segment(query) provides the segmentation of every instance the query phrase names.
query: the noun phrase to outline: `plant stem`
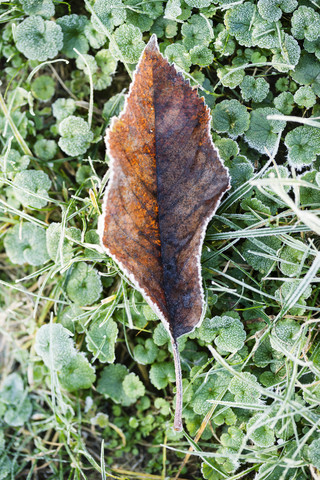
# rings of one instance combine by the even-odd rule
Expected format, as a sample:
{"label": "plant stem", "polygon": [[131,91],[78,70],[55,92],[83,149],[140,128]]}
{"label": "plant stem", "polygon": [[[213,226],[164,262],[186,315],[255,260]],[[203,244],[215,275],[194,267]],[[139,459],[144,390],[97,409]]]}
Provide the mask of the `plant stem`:
{"label": "plant stem", "polygon": [[175,372],[176,380],[176,404],[174,422],[174,430],[179,432],[183,430],[182,419],[182,404],[183,398],[182,383],[181,364],[179,351],[177,341],[172,339],[172,347],[174,359]]}

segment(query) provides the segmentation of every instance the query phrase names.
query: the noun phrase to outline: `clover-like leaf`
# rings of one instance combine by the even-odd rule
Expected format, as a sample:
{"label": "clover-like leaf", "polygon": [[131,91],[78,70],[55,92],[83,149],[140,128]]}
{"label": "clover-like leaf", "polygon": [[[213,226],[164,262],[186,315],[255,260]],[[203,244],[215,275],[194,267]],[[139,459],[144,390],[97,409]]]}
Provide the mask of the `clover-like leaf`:
{"label": "clover-like leaf", "polygon": [[[255,242],[249,239],[245,240],[242,247],[242,254],[246,260],[249,265],[263,274],[265,274],[276,267],[276,262],[272,258],[277,256],[277,252],[281,245],[281,241],[276,237],[264,237],[257,240],[256,238]],[[265,254],[269,255],[271,258],[268,258]]]}
{"label": "clover-like leaf", "polygon": [[4,420],[9,426],[16,427],[24,425],[24,423],[28,421],[32,413],[32,404],[30,400],[27,395],[27,393],[25,390],[24,396],[15,403],[10,405],[7,409],[4,416]]}
{"label": "clover-like leaf", "polygon": [[249,437],[253,442],[253,443],[259,447],[264,448],[270,447],[274,444],[275,440],[275,436],[274,431],[268,424],[270,420],[269,416],[266,418],[261,415],[257,414],[252,417],[249,421],[247,425],[247,430],[249,433]]}
{"label": "clover-like leaf", "polygon": [[74,113],[76,109],[76,105],[74,100],[71,98],[59,98],[52,104],[52,108],[53,116],[59,121],[60,121],[70,116]]}
{"label": "clover-like leaf", "polygon": [[249,129],[245,133],[245,138],[249,145],[265,155],[267,151],[271,154],[277,143],[278,133],[282,131],[285,128],[286,122],[277,120],[268,120],[266,116],[274,114],[279,114],[278,110],[268,107],[264,108],[259,108],[252,111],[251,116]]}
{"label": "clover-like leaf", "polygon": [[315,58],[314,55],[304,52],[303,52],[297,65],[291,75],[294,80],[301,85],[310,85],[317,96],[320,96],[320,61]]}
{"label": "clover-like leaf", "polygon": [[31,90],[34,97],[39,100],[45,102],[49,101],[53,96],[55,92],[55,82],[53,78],[48,75],[39,75],[31,84]]}
{"label": "clover-like leaf", "polygon": [[286,91],[281,93],[281,94],[274,98],[274,104],[278,111],[279,110],[282,114],[286,115],[290,115],[294,107],[294,98],[291,92]]}
{"label": "clover-like leaf", "polygon": [[134,347],[134,357],[137,362],[144,365],[154,363],[158,355],[159,351],[153,340],[149,338],[143,343],[145,344],[139,344]]}
{"label": "clover-like leaf", "polygon": [[67,155],[71,156],[75,156],[83,154],[86,152],[90,144],[93,139],[93,134],[90,130],[88,123],[82,118],[71,115],[61,121],[59,125],[59,132],[61,136],[58,143],[60,147]]}
{"label": "clover-like leaf", "polygon": [[30,162],[30,157],[26,155],[21,156],[19,152],[15,149],[11,149],[10,151],[5,153],[5,154],[0,156],[0,167],[3,173],[7,174],[11,178],[16,173],[20,171],[26,170]]}
{"label": "clover-like leaf", "polygon": [[[47,250],[51,259],[58,263],[64,264],[69,262],[73,255],[73,244],[72,239],[79,241],[81,240],[81,231],[75,227],[63,228],[61,223],[52,222],[49,226],[46,232],[46,240]],[[62,231],[64,236],[62,239]],[[70,238],[66,238],[67,235]]]}
{"label": "clover-like leaf", "polygon": [[[101,21],[107,28],[108,30],[112,30],[115,26],[119,26],[125,21],[126,17],[126,9],[123,4],[122,0],[96,0],[94,4],[94,10],[96,14]],[[93,16],[93,23],[95,26],[95,21]],[[100,30],[98,23],[97,25],[97,29]]]}
{"label": "clover-like leaf", "polygon": [[252,373],[244,372],[240,374],[240,378],[235,376],[230,382],[229,391],[235,395],[235,401],[241,404],[254,404],[258,403],[261,395],[258,388],[259,384],[256,378]]}
{"label": "clover-like leaf", "polygon": [[295,92],[294,96],[294,100],[297,105],[307,108],[310,108],[315,105],[316,101],[316,96],[311,87],[309,86],[302,86]]}
{"label": "clover-like leaf", "polygon": [[245,106],[240,104],[239,100],[224,100],[217,104],[214,109],[212,113],[212,124],[214,129],[218,132],[227,132],[231,137],[235,138],[240,135],[244,133],[249,127],[250,120],[250,116]]}
{"label": "clover-like leaf", "polygon": [[291,22],[292,26],[291,30],[294,37],[298,39],[306,39],[310,41],[314,41],[318,39],[320,34],[320,16],[313,8],[302,5],[293,13]]}
{"label": "clover-like leaf", "polygon": [[47,366],[51,369],[60,370],[69,363],[72,357],[76,355],[76,351],[74,347],[72,338],[70,338],[71,332],[59,324],[52,323],[41,326],[37,332],[36,336],[35,347],[36,352],[42,359],[46,366]]}
{"label": "clover-like leaf", "polygon": [[318,128],[306,125],[295,128],[286,134],[285,143],[288,149],[288,157],[289,163],[299,169],[300,169],[306,165],[312,164],[320,153],[320,131]]}
{"label": "clover-like leaf", "polygon": [[53,4],[52,0],[19,0],[20,4],[21,4],[24,11],[27,15],[38,15],[48,19],[54,16],[55,10],[54,4]]}
{"label": "clover-like leaf", "polygon": [[281,272],[285,275],[289,276],[296,276],[300,269],[300,263],[304,255],[303,251],[305,246],[301,243],[302,250],[300,250],[287,245],[282,249],[280,257],[281,258],[280,267]]}
{"label": "clover-like leaf", "polygon": [[149,376],[151,382],[157,389],[161,389],[167,386],[169,382],[175,382],[175,372],[173,364],[168,362],[163,362],[161,363],[154,363],[151,367]]}
{"label": "clover-like leaf", "polygon": [[164,52],[166,57],[170,63],[174,63],[176,67],[181,69],[185,71],[189,71],[191,65],[191,61],[190,56],[186,49],[183,45],[179,44],[171,44],[166,47],[165,52]]}
{"label": "clover-like leaf", "polygon": [[[300,326],[295,320],[291,319],[284,319],[277,322],[273,328],[270,337],[270,342],[273,349],[277,351],[282,353],[291,350],[301,339],[301,335]],[[297,282],[292,282],[292,286],[296,287]],[[285,295],[288,292],[284,292]]]}
{"label": "clover-like leaf", "polygon": [[238,40],[239,44],[248,47],[252,46],[252,24],[253,18],[255,14],[255,7],[252,3],[248,2],[244,2],[243,4],[237,5],[227,11],[225,15],[225,23],[226,27],[230,34],[234,36]]}
{"label": "clover-like leaf", "polygon": [[36,156],[42,160],[47,161],[52,160],[55,156],[57,152],[57,145],[55,141],[53,140],[39,139],[34,145],[34,150],[36,154]]}
{"label": "clover-like leaf", "polygon": [[142,34],[140,30],[133,25],[129,24],[123,24],[115,30],[114,35],[115,45],[112,43],[110,47],[110,50],[113,56],[118,60],[124,61],[129,63],[135,63],[138,61],[141,54],[145,46],[142,38]]}
{"label": "clover-like leaf", "polygon": [[320,469],[320,438],[316,438],[318,439],[313,440],[308,449],[308,453],[312,464],[314,466],[318,469]]}
{"label": "clover-like leaf", "polygon": [[258,9],[260,14],[264,19],[272,21],[278,21],[281,17],[283,12],[288,13],[293,12],[298,5],[298,0],[258,0]]}
{"label": "clover-like leaf", "polygon": [[306,206],[314,205],[318,206],[320,203],[320,190],[311,187],[314,185],[320,188],[320,183],[319,172],[316,170],[312,170],[308,172],[301,176],[302,180],[310,184],[310,187],[304,186],[300,188],[300,201],[301,205]]}
{"label": "clover-like leaf", "polygon": [[63,34],[63,45],[62,52],[70,58],[77,58],[78,54],[73,50],[76,49],[82,54],[86,53],[89,49],[89,44],[84,31],[85,28],[88,23],[88,20],[86,16],[82,15],[70,14],[72,15],[67,15],[57,18],[57,24],[61,27]]}
{"label": "clover-like leaf", "polygon": [[246,75],[243,80],[240,86],[242,98],[246,101],[251,100],[258,103],[263,101],[266,97],[269,91],[269,84],[264,78],[260,77],[256,78]]}
{"label": "clover-like leaf", "polygon": [[73,267],[67,283],[66,292],[70,299],[77,305],[90,305],[97,301],[100,297],[102,289],[102,285],[100,277],[97,270],[82,262],[79,262]]}
{"label": "clover-like leaf", "polygon": [[41,16],[34,15],[29,17],[28,17],[19,24],[16,29],[16,47],[21,52],[29,59],[33,60],[44,61],[55,57],[62,48],[63,44],[63,35],[61,27],[53,21],[43,20]]}
{"label": "clover-like leaf", "polygon": [[31,223],[24,223],[21,225],[16,225],[11,229],[7,233],[4,240],[4,244],[8,257],[12,263],[22,265],[20,264],[28,263],[35,266],[42,265],[48,261],[49,257],[46,246],[46,235],[43,229]]}
{"label": "clover-like leaf", "polygon": [[217,400],[221,399],[227,391],[230,383],[231,377],[228,373],[214,373],[209,376],[206,382],[201,381],[201,386],[196,391],[192,400],[192,405],[194,412],[201,415],[205,415],[209,411],[211,407],[210,400]]}
{"label": "clover-like leaf", "polygon": [[86,335],[86,342],[88,350],[92,352],[96,358],[97,358],[103,363],[113,363],[115,359],[115,345],[118,334],[118,328],[116,323],[110,317],[107,322],[100,326],[100,319],[96,320],[90,327]]}
{"label": "clover-like leaf", "polygon": [[145,393],[145,388],[139,377],[133,372],[127,375],[126,375],[123,381],[122,385],[125,395],[133,401],[135,401],[140,397],[142,397]]}
{"label": "clover-like leaf", "polygon": [[71,357],[69,362],[65,363],[62,367],[61,371],[59,374],[59,380],[62,386],[71,392],[77,391],[80,389],[85,389],[90,388],[96,379],[95,370],[93,366],[89,362],[86,358],[83,353],[77,353]]}
{"label": "clover-like leaf", "polygon": [[[137,396],[129,396],[125,393],[123,384],[126,377],[129,376],[129,372],[127,368],[123,365],[119,364],[112,364],[107,366],[103,370],[97,386],[97,391],[107,397],[110,397],[115,403],[119,403],[125,406],[128,406],[136,402]],[[129,377],[129,384],[126,388],[131,394],[132,378],[133,377]],[[139,386],[141,388],[140,383]]]}
{"label": "clover-like leaf", "polygon": [[18,173],[17,174],[14,179],[13,184],[15,188],[15,195],[22,204],[27,207],[31,207],[40,209],[46,206],[49,200],[48,190],[51,188],[51,181],[48,175],[44,172],[40,170],[26,170]]}
{"label": "clover-like leaf", "polygon": [[203,45],[200,45],[193,47],[190,52],[190,56],[192,64],[198,65],[203,67],[206,66],[210,65],[213,61],[214,57],[211,50],[207,47]]}
{"label": "clover-like leaf", "polygon": [[212,21],[206,19],[199,15],[192,15],[189,20],[182,25],[181,31],[183,38],[183,44],[187,50],[191,50],[193,48],[201,45],[208,46],[212,38],[212,31],[210,27],[212,26]]}

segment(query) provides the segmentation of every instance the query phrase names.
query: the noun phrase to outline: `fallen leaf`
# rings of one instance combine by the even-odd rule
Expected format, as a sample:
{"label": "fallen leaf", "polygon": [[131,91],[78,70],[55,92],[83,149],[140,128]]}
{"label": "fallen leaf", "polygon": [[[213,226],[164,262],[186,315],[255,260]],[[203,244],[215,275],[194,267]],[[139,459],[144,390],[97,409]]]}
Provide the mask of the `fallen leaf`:
{"label": "fallen leaf", "polygon": [[104,198],[103,213],[99,220],[99,232],[102,245],[140,292],[164,324],[172,340],[177,382],[177,402],[174,429],[182,430],[181,412],[182,408],[181,368],[177,344],[177,338],[199,326],[204,305],[200,259],[203,242],[207,225],[216,210],[225,191],[229,189],[229,176],[212,141],[210,133],[210,113],[203,100],[183,77],[159,52],[156,36],[154,34],[142,53],[121,116],[113,119],[106,136],[107,152],[110,158],[110,179]]}

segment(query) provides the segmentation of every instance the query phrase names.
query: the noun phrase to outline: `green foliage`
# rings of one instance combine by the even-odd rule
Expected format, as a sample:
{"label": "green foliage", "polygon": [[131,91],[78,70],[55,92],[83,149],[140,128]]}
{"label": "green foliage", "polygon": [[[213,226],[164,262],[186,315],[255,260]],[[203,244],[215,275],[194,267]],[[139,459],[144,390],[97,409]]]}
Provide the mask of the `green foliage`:
{"label": "green foliage", "polygon": [[55,156],[57,152],[57,145],[55,141],[53,140],[39,139],[34,145],[34,149],[36,154],[39,159],[46,161],[52,160]]}
{"label": "green foliage", "polygon": [[76,109],[76,105],[74,100],[71,98],[66,99],[64,98],[59,98],[52,104],[52,108],[53,116],[59,121],[60,121],[70,116],[74,113]]}
{"label": "green foliage", "polygon": [[20,172],[15,176],[13,184],[15,188],[15,196],[20,201],[23,206],[36,208],[39,209],[45,207],[49,200],[48,190],[51,188],[51,181],[46,173],[40,170],[25,170]]}
{"label": "green foliage", "polygon": [[39,328],[36,335],[35,346],[35,350],[47,367],[48,367],[52,370],[60,370],[69,363],[70,359],[76,355],[76,351],[73,344],[72,338],[70,338],[71,333],[60,324],[50,323]]}
{"label": "green foliage", "polygon": [[274,104],[278,111],[279,110],[282,114],[286,115],[290,115],[294,107],[294,98],[291,92],[282,92],[281,94],[274,98]]}
{"label": "green foliage", "polygon": [[55,12],[55,8],[53,2],[50,0],[19,0],[20,4],[21,4],[24,11],[27,15],[39,15],[47,19],[54,16]]}
{"label": "green foliage", "polygon": [[77,263],[72,269],[67,282],[66,292],[70,299],[72,301],[78,305],[90,305],[97,301],[100,297],[102,289],[101,280],[96,270],[85,263]]}
{"label": "green foliage", "polygon": [[71,392],[75,392],[81,389],[86,389],[90,388],[96,379],[95,370],[93,366],[89,362],[86,358],[83,353],[77,353],[71,357],[69,362],[63,365],[61,371],[59,375],[59,380],[64,388]]}
{"label": "green foliage", "polygon": [[209,20],[207,20],[199,15],[192,15],[188,21],[182,25],[181,31],[183,38],[183,44],[187,50],[190,50],[197,46],[208,46],[212,38],[212,22]]}
{"label": "green foliage", "polygon": [[205,46],[201,45],[192,48],[190,52],[190,57],[192,64],[198,65],[203,67],[206,66],[210,65],[213,61],[214,56],[213,55],[210,49]]}
{"label": "green foliage", "polygon": [[130,63],[136,63],[138,60],[142,51],[145,46],[145,44],[142,39],[142,34],[140,30],[133,25],[129,24],[130,25],[124,24],[117,28],[114,33],[114,43],[110,44],[110,49],[113,55],[117,60],[121,60]]}
{"label": "green foliage", "polygon": [[100,326],[100,322],[102,322],[102,317],[93,323],[90,327],[86,336],[86,341],[88,350],[92,352],[94,356],[98,358],[100,362],[105,363],[113,363],[115,359],[115,344],[118,334],[118,328],[116,323],[111,319],[101,325]]}
{"label": "green foliage", "polygon": [[63,44],[63,35],[61,27],[52,21],[44,20],[39,16],[29,16],[19,24],[16,29],[16,46],[19,51],[25,55],[28,59],[42,61],[54,58],[62,48]]}
{"label": "green foliage", "polygon": [[298,5],[298,0],[258,0],[258,9],[261,16],[265,19],[271,21],[277,21],[282,17],[283,12],[288,13],[293,12]]}
{"label": "green foliage", "polygon": [[255,14],[255,7],[252,3],[248,2],[244,2],[244,3],[236,6],[228,10],[225,16],[225,23],[226,27],[230,34],[234,36],[240,45],[248,47],[252,46],[253,43],[252,38],[252,31],[251,27],[253,18]]}
{"label": "green foliage", "polygon": [[99,380],[97,388],[98,392],[113,400],[115,403],[119,403],[125,406],[133,405],[139,397],[143,396],[145,392],[144,386],[135,373],[129,373],[128,369],[123,365],[119,364],[109,365],[105,367]]}
{"label": "green foliage", "polygon": [[43,229],[31,223],[24,223],[21,225],[17,224],[7,232],[4,241],[4,246],[6,250],[6,253],[12,263],[22,265],[20,264],[28,263],[35,266],[42,265],[48,261],[49,257],[46,246],[46,235]]}
{"label": "green foliage", "polygon": [[185,71],[189,71],[189,69],[191,65],[191,61],[190,56],[183,45],[179,44],[172,44],[167,46],[164,53],[170,63],[174,63],[177,67]]}
{"label": "green foliage", "polygon": [[175,376],[174,367],[172,363],[165,362],[161,363],[154,363],[151,368],[149,374],[151,383],[158,389],[164,388],[171,382],[175,381]]}
{"label": "green foliage", "polygon": [[303,166],[312,164],[316,159],[318,154],[320,154],[320,133],[319,129],[305,125],[296,128],[287,133],[285,140],[285,144],[288,149],[288,159],[290,164],[298,168],[302,168]]}
{"label": "green foliage", "polygon": [[302,5],[293,13],[291,22],[292,26],[291,30],[294,37],[298,39],[304,39],[311,41],[317,40],[320,34],[320,16],[313,8]]}
{"label": "green foliage", "polygon": [[[120,25],[125,21],[126,17],[126,10],[123,5],[122,0],[96,0],[94,4],[94,10],[98,17],[100,19],[104,26],[111,30],[116,26]],[[99,26],[97,26],[98,31],[99,30]]]}
{"label": "green foliage", "polygon": [[232,313],[231,316],[225,315],[221,317],[216,316],[211,319],[205,319],[198,331],[197,336],[203,341],[207,343],[212,343],[213,339],[217,347],[222,351],[235,353],[243,347],[246,336],[242,323],[237,315]]}
{"label": "green foliage", "polygon": [[[48,253],[51,259],[58,263],[61,261],[62,264],[67,263],[70,261],[73,255],[73,244],[72,240],[80,241],[81,237],[81,231],[73,227],[64,229],[64,232],[61,224],[53,222],[49,226],[46,232],[46,244]],[[63,238],[61,237],[63,232]]]}
{"label": "green foliage", "polygon": [[57,24],[61,27],[63,34],[63,46],[62,51],[67,57],[71,58],[75,58],[79,55],[74,51],[75,48],[79,52],[83,54],[89,50],[89,45],[85,33],[84,29],[88,23],[87,17],[82,15],[70,14],[72,15],[66,15],[57,19]]}
{"label": "green foliage", "polygon": [[71,115],[61,121],[59,125],[59,132],[61,136],[58,143],[60,147],[67,155],[71,156],[75,156],[84,154],[87,150],[90,144],[93,139],[93,134],[90,130],[88,123],[82,118]]}
{"label": "green foliage", "polygon": [[240,375],[240,377],[233,377],[229,385],[229,391],[234,394],[235,402],[242,404],[258,404],[261,395],[258,388],[259,386],[258,382],[255,376],[251,373],[245,372]]}
{"label": "green foliage", "polygon": [[45,102],[49,101],[53,96],[55,92],[55,83],[53,79],[53,78],[47,75],[40,75],[32,82],[31,87],[32,92],[35,98]]}
{"label": "green foliage", "polygon": [[320,440],[318,437],[317,439],[313,440],[309,447],[308,452],[312,465],[318,469],[320,468]]}
{"label": "green foliage", "polygon": [[249,121],[250,117],[245,106],[241,105],[239,101],[235,100],[225,100],[216,105],[213,111],[212,116],[212,120],[213,128],[218,132],[227,132],[231,137],[235,138],[240,135],[244,133],[249,127]]}
{"label": "green foliage", "polygon": [[311,86],[315,94],[319,96],[320,94],[320,81],[319,77],[320,69],[320,63],[313,55],[306,53],[302,53],[298,64],[292,73],[292,77],[295,81],[301,85]]}
{"label": "green foliage", "polygon": [[5,153],[4,155],[0,156],[0,165],[2,172],[6,174],[11,178],[16,173],[23,170],[26,170],[30,162],[30,158],[26,155],[21,156],[19,152],[15,149],[11,149],[11,150]]}
{"label": "green foliage", "polygon": [[301,87],[295,92],[294,97],[294,99],[295,103],[302,107],[309,108],[315,105],[316,101],[316,96],[310,86],[303,86],[305,87]]}
{"label": "green foliage", "polygon": [[278,137],[278,133],[284,129],[285,125],[285,121],[273,120],[268,120],[266,116],[279,113],[276,109],[268,107],[265,108],[258,108],[252,111],[250,118],[250,125],[245,134],[245,138],[249,145],[263,154],[272,153],[276,145]]}
{"label": "green foliage", "polygon": [[246,101],[252,100],[257,103],[262,102],[266,97],[269,91],[269,84],[265,79],[260,77],[255,79],[255,78],[249,76],[245,76],[240,86],[242,98]]}
{"label": "green foliage", "polygon": [[157,357],[159,352],[157,347],[153,341],[153,340],[149,338],[143,343],[145,344],[139,344],[135,346],[134,351],[134,357],[137,362],[144,365],[149,364],[153,364]]}

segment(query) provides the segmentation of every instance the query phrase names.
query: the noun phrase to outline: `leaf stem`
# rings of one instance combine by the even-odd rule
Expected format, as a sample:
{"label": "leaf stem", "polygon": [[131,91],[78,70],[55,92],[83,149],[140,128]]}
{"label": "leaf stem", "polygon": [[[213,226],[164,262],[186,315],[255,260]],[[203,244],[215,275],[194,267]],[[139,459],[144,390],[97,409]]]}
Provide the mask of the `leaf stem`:
{"label": "leaf stem", "polygon": [[172,339],[172,347],[174,359],[175,372],[176,380],[176,403],[174,421],[174,427],[173,425],[174,430],[179,432],[183,430],[182,419],[182,408],[183,394],[182,383],[181,364],[179,351],[178,344],[176,340]]}

